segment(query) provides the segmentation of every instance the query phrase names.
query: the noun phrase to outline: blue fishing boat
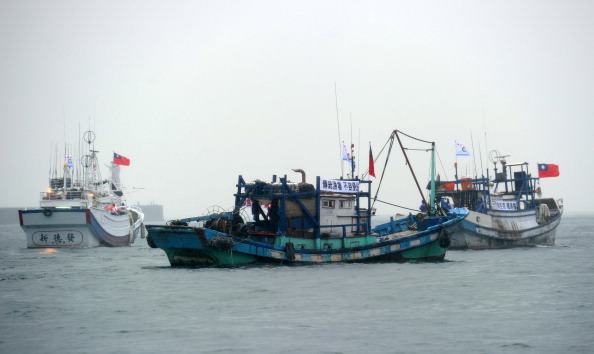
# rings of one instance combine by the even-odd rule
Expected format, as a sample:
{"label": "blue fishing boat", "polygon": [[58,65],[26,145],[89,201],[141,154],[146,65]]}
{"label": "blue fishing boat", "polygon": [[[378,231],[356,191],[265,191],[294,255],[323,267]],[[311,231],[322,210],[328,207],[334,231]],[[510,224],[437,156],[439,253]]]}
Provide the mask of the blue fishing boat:
{"label": "blue fishing boat", "polygon": [[[539,170],[538,177],[533,177],[529,170],[528,162],[508,163],[505,156],[494,150],[490,154],[490,159],[493,164],[493,174],[474,178],[462,178],[451,181],[438,182],[436,196],[442,203],[456,206],[451,211],[459,215],[466,216],[460,226],[451,236],[451,249],[499,249],[504,248],[554,245],[556,228],[561,221],[563,210],[563,200],[550,197],[543,197],[540,182],[541,178],[559,176],[558,166],[553,164],[538,164]],[[497,168],[498,163],[502,168]]]}
{"label": "blue fishing boat", "polygon": [[[418,213],[392,218],[372,228],[372,218],[376,218],[375,209],[372,205],[371,181],[357,178],[323,178],[318,175],[312,183],[308,183],[305,172],[300,169],[295,169],[301,176],[301,182],[291,182],[286,175],[280,177],[275,175],[268,181],[255,180],[248,182],[241,174],[237,180],[234,206],[231,210],[214,212],[201,216],[172,220],[165,225],[146,225],[148,246],[162,249],[166,254],[172,266],[218,266],[241,265],[259,262],[294,263],[320,263],[374,261],[430,261],[443,260],[450,241],[449,236],[465,216],[443,213],[431,202],[427,213]],[[431,152],[433,157],[435,146],[432,142]],[[393,131],[391,138],[398,135],[398,131]]]}

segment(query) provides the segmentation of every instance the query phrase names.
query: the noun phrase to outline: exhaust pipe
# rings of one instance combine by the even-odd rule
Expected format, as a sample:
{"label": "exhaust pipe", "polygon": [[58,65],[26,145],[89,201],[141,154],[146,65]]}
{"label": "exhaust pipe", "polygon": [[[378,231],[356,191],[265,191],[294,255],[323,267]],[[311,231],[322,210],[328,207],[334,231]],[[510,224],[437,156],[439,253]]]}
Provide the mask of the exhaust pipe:
{"label": "exhaust pipe", "polygon": [[300,169],[293,169],[294,172],[297,172],[302,174],[302,183],[306,183],[306,175],[304,170]]}

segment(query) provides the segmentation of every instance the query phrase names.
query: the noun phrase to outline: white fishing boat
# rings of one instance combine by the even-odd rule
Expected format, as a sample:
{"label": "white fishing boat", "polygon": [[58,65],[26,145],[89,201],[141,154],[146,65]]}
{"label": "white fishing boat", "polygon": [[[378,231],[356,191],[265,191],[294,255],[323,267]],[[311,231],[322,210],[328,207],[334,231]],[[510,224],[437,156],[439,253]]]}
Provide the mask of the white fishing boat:
{"label": "white fishing boat", "polygon": [[[436,195],[443,202],[450,199],[457,208],[451,210],[456,214],[466,216],[461,225],[451,236],[451,249],[488,249],[537,246],[551,246],[555,244],[555,234],[563,213],[563,200],[550,197],[543,197],[539,179],[546,177],[555,177],[559,175],[558,166],[553,164],[539,164],[538,177],[530,175],[528,162],[508,163],[506,157],[493,150],[490,157],[494,167],[494,174],[473,178],[462,178],[451,181],[440,182]],[[498,171],[497,166],[498,162],[502,168]]]}
{"label": "white fishing boat", "polygon": [[144,214],[140,208],[127,205],[119,178],[120,165],[129,165],[129,159],[114,153],[114,159],[111,163],[111,176],[107,179],[102,179],[97,156],[98,151],[94,147],[95,133],[88,130],[83,137],[88,146],[88,153],[81,158],[79,167],[74,165],[72,157],[67,154],[60,169],[50,170],[49,188],[40,194],[39,208],[19,210],[19,222],[26,235],[28,248],[86,247],[107,246],[123,246],[131,244],[139,236],[144,237]]}

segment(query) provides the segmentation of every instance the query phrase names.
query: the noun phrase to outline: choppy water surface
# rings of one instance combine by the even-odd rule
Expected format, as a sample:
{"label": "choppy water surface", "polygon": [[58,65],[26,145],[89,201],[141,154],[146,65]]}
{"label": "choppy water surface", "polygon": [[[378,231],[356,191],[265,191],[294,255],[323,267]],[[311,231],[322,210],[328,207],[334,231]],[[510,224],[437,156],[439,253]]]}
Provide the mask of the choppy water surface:
{"label": "choppy water surface", "polygon": [[149,248],[143,239],[131,247],[76,249],[27,249],[24,234],[17,225],[0,225],[0,353],[306,353],[594,353],[594,232],[589,217],[566,217],[558,228],[556,246],[520,249],[477,251],[448,251],[446,262],[410,264],[346,264],[307,266],[257,266],[219,269],[171,268],[162,250]]}

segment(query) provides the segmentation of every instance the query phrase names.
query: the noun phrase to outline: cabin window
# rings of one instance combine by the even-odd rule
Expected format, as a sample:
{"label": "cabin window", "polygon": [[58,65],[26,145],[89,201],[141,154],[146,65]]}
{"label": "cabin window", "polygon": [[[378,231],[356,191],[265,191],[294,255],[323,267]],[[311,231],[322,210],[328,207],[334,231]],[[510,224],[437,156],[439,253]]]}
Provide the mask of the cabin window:
{"label": "cabin window", "polygon": [[322,199],[322,207],[325,208],[329,208],[334,209],[335,207],[335,200],[328,200],[324,199],[323,201]]}
{"label": "cabin window", "polygon": [[342,209],[350,209],[352,206],[352,201],[348,200],[340,200],[339,203],[339,208]]}

